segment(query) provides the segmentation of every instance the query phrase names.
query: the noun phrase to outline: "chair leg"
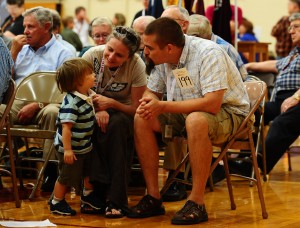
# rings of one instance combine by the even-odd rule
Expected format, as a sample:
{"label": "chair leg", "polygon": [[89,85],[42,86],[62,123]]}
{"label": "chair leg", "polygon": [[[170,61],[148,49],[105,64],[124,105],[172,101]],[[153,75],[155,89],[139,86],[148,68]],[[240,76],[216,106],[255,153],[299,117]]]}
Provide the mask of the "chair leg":
{"label": "chair leg", "polygon": [[21,202],[19,198],[19,195],[17,183],[16,171],[14,157],[14,153],[12,145],[11,134],[9,126],[6,127],[7,137],[9,152],[10,163],[11,169],[11,175],[13,186],[14,195],[15,199],[15,204],[17,208],[20,208],[21,206]]}
{"label": "chair leg", "polygon": [[236,206],[233,195],[233,191],[232,187],[231,180],[229,172],[228,161],[227,155],[225,153],[225,156],[223,158],[224,166],[226,177],[227,184],[228,190],[229,195],[231,204],[231,209],[234,210],[236,209]]}
{"label": "chair leg", "polygon": [[53,143],[50,148],[49,152],[46,157],[43,165],[41,169],[38,173],[38,178],[37,176],[36,184],[35,184],[29,197],[29,200],[32,200],[34,197],[36,192],[39,187],[44,174],[45,169],[49,161],[52,154],[51,152],[53,152]]}
{"label": "chair leg", "polygon": [[291,171],[292,171],[291,159],[291,155],[288,149],[287,153],[288,157],[288,170]]}
{"label": "chair leg", "polygon": [[163,187],[160,192],[161,196],[165,194],[165,193],[173,182],[174,182],[177,175],[180,171],[183,166],[184,165],[185,165],[189,158],[189,151],[182,160],[181,162],[173,173],[168,179]]}
{"label": "chair leg", "polygon": [[258,168],[257,158],[255,152],[253,140],[251,131],[249,134],[249,138],[251,150],[251,152],[253,163],[254,171],[256,179],[256,183],[258,192],[261,205],[262,215],[263,219],[267,219],[268,217],[268,212],[267,214],[265,203],[263,194],[261,181],[260,174]]}

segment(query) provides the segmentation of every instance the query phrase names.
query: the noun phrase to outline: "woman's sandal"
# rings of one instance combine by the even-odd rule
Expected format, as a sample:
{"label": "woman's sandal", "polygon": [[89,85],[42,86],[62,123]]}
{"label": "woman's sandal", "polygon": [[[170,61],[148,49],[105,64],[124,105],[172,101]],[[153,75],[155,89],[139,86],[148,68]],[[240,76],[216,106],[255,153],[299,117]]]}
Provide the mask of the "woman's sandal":
{"label": "woman's sandal", "polygon": [[124,215],[121,209],[119,209],[114,205],[110,202],[109,202],[106,208],[105,213],[105,217],[108,218],[122,218]]}

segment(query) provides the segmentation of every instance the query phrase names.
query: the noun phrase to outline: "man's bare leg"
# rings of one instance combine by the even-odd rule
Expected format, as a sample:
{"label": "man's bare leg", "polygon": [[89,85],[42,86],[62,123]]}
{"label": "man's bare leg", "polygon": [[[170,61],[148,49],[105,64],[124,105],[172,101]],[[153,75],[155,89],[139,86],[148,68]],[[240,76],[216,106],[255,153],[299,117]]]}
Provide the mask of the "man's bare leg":
{"label": "man's bare leg", "polygon": [[160,132],[160,125],[157,119],[150,120],[146,120],[136,115],[134,123],[135,137],[135,145],[140,163],[142,168],[146,184],[148,194],[157,199],[160,199],[160,196],[158,184],[158,170],[159,156],[157,143],[155,135],[155,132]]}

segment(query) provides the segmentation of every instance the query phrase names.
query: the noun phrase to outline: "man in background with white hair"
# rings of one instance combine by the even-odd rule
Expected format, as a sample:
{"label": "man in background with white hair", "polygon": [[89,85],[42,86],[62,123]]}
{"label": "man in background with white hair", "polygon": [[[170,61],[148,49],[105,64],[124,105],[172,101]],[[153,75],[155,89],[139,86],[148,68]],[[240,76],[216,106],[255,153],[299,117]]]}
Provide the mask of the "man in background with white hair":
{"label": "man in background with white hair", "polygon": [[229,43],[220,37],[216,35],[212,32],[212,29],[209,20],[204,16],[196,14],[194,14],[190,16],[189,21],[189,26],[187,32],[188,35],[196,36],[201,38],[210,40],[216,43],[221,46],[223,50],[227,53],[236,66],[239,71],[244,82],[248,74],[243,62],[239,54],[235,48]]}

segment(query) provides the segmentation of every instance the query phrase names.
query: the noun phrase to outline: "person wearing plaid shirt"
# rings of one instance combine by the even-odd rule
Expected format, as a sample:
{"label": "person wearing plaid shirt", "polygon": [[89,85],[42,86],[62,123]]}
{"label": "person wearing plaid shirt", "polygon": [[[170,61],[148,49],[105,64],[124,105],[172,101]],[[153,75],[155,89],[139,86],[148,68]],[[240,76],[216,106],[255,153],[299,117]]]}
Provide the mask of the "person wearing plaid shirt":
{"label": "person wearing plaid shirt", "polygon": [[[163,132],[164,138],[169,139],[179,134],[186,129],[193,175],[193,185],[191,194],[182,209],[177,212],[172,219],[172,224],[194,224],[207,221],[208,217],[204,204],[204,193],[212,158],[212,143],[224,143],[235,132],[250,110],[249,99],[238,70],[228,55],[218,45],[211,41],[184,35],[180,26],[175,20],[166,17],[162,17],[148,24],[143,36],[145,47],[144,51],[147,62],[152,61],[155,66],[150,75],[147,87],[136,112],[134,125],[135,133],[135,143],[137,152],[145,178],[147,189],[147,193],[136,206],[132,207],[126,217],[141,218],[165,214],[165,209],[163,205],[158,186],[158,150],[155,136],[155,132]],[[160,100],[167,90],[167,101]]]}
{"label": "person wearing plaid shirt", "polygon": [[[277,73],[278,75],[275,83],[272,101],[266,103],[264,115],[265,124],[267,124],[271,121],[273,121],[268,132],[266,140],[266,157],[267,173],[269,173],[292,143],[293,143],[300,134],[300,103],[299,105],[300,97],[300,17],[300,13],[295,13],[290,18],[289,32],[291,36],[293,43],[296,47],[292,50],[288,56],[280,60],[273,60],[256,63],[249,63],[245,65],[247,70],[263,72],[270,72]],[[258,164],[262,169],[262,161],[258,158]]]}
{"label": "person wearing plaid shirt", "polygon": [[[290,16],[285,16],[280,19],[272,29],[271,34],[273,36],[276,38],[276,43],[275,47],[276,53],[276,59],[280,59],[286,57],[290,52],[294,46],[289,33],[288,28],[290,24],[289,17]],[[294,13],[300,12],[300,0],[289,0],[288,5],[288,9],[289,15],[293,14]]]}

